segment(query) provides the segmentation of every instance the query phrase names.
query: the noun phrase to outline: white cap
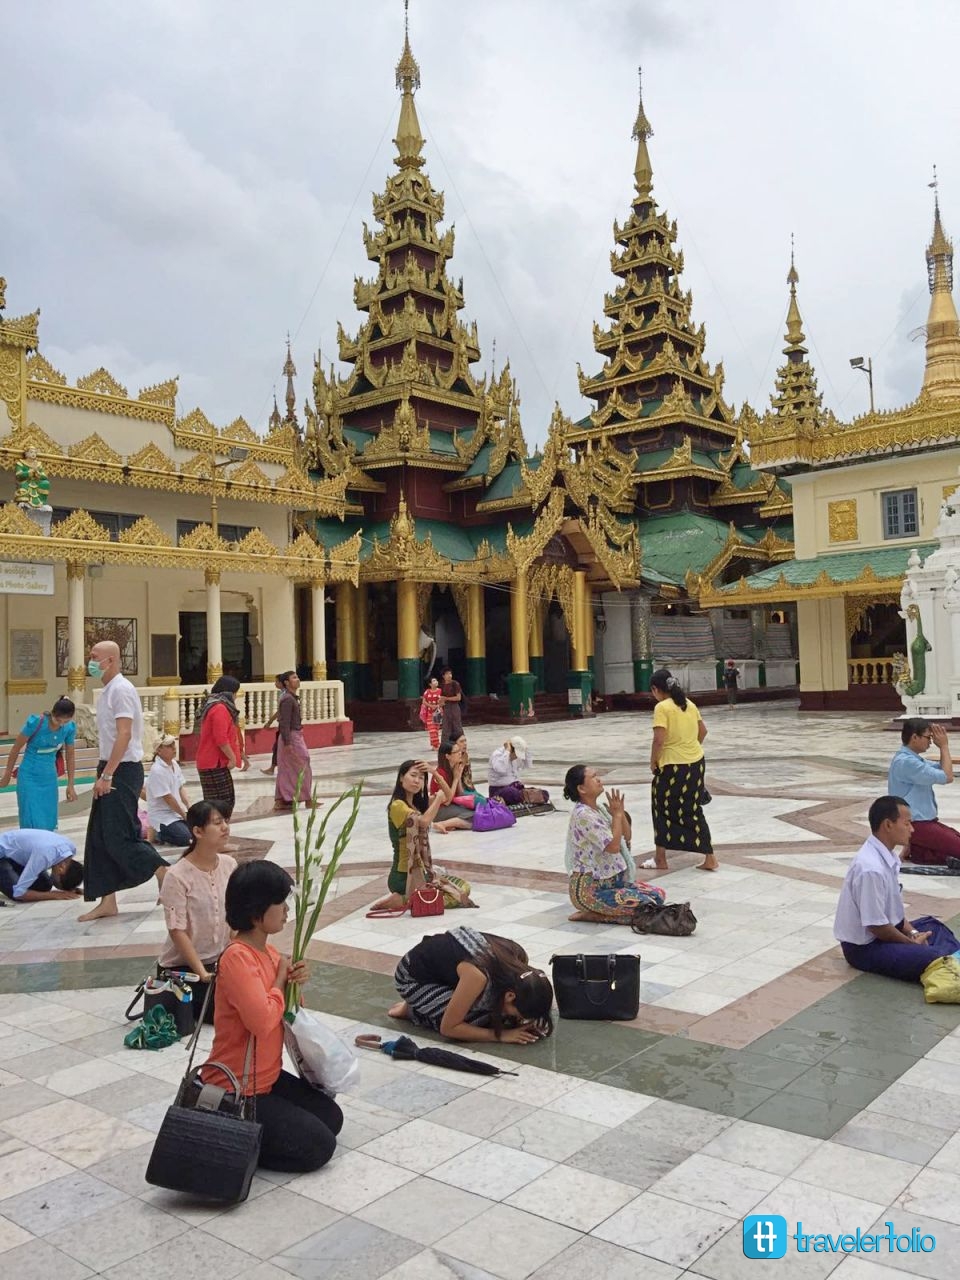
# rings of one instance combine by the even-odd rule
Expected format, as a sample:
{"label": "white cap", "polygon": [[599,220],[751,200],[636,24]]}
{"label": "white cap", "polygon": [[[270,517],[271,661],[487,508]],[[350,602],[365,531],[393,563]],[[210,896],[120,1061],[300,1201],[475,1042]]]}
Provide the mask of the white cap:
{"label": "white cap", "polygon": [[528,748],[525,739],[518,735],[513,735],[509,741],[517,755],[524,756],[528,755]]}

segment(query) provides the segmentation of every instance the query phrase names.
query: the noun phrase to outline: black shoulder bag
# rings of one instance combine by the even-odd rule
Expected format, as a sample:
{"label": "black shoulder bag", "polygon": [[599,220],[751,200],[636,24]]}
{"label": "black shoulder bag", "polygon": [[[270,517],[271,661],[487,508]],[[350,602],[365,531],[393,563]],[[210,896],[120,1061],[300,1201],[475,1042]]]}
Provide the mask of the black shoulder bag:
{"label": "black shoulder bag", "polygon": [[[202,1023],[202,1013],[193,1035],[187,1067],[173,1104],[169,1107],[156,1139],[145,1176],[148,1183],[199,1197],[226,1203],[240,1203],[247,1198],[260,1151],[262,1126],[256,1119],[256,1060],[254,1035],[249,1035],[241,1084],[226,1065],[213,1060],[193,1069],[193,1059]],[[202,1072],[207,1068],[215,1068],[229,1081],[233,1091],[202,1081]],[[254,1095],[245,1094],[252,1063]],[[207,1000],[213,984],[208,985]]]}
{"label": "black shoulder bag", "polygon": [[630,1020],[637,1016],[639,1009],[639,956],[626,954],[592,955],[554,955],[551,959],[553,982],[560,1017],[565,1019],[596,1020]]}

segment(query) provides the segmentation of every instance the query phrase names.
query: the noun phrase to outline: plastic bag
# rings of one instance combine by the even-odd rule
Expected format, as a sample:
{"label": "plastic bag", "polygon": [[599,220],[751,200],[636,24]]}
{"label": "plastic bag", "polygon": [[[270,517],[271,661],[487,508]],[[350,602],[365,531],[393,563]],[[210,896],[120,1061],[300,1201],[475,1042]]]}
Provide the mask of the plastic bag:
{"label": "plastic bag", "polygon": [[284,1022],[284,1043],[301,1076],[306,1082],[332,1096],[359,1083],[360,1077],[359,1061],[349,1047],[312,1011],[301,1008],[296,1013],[293,1020]]}
{"label": "plastic bag", "polygon": [[925,1001],[929,1003],[937,1003],[960,1004],[960,950],[948,956],[936,958],[923,972],[920,979],[924,989]]}

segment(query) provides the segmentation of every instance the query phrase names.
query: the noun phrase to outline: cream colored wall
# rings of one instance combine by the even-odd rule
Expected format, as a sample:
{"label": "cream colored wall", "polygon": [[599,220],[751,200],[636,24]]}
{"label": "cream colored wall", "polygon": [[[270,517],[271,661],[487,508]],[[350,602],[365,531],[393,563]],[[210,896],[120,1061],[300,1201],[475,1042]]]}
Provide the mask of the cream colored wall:
{"label": "cream colored wall", "polygon": [[[56,697],[66,693],[66,677],[56,676],[55,619],[67,615],[67,585],[64,565],[55,567],[55,592],[47,597],[0,596],[0,718],[0,726],[11,732],[18,730],[26,716],[50,706]],[[87,617],[132,617],[137,620],[138,670],[131,678],[136,685],[146,685],[151,676],[172,674],[150,670],[151,635],[178,633],[180,611],[205,612],[206,594],[203,573],[127,566],[106,566],[87,573],[84,585],[84,612]],[[275,575],[253,576],[223,573],[221,584],[221,612],[249,612],[255,679],[267,678],[295,664],[294,583]],[[9,632],[11,628],[34,628],[44,631],[44,677],[47,691],[36,694],[8,694],[4,685],[9,676]],[[91,700],[93,682],[87,680],[86,697]]]}
{"label": "cream colored wall", "polygon": [[797,606],[799,657],[801,676],[800,687],[802,691],[845,690],[848,686],[847,659],[847,642],[843,597],[829,599],[799,600]]}
{"label": "cream colored wall", "polygon": [[[945,489],[960,486],[960,447],[931,451],[913,456],[898,456],[798,475],[792,478],[796,554],[798,559],[808,559],[823,553],[905,545],[932,539]],[[898,539],[884,539],[882,529],[882,493],[908,488],[917,488],[920,530],[919,535]],[[831,543],[829,535],[829,503],[852,498],[857,502],[857,539]]]}

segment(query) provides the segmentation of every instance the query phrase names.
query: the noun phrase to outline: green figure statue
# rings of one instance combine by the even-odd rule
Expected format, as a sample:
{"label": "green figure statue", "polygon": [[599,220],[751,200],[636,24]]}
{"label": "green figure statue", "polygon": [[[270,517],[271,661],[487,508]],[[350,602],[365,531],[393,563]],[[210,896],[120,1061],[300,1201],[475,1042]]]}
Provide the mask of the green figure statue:
{"label": "green figure statue", "polygon": [[[906,617],[916,622],[917,633],[909,648],[912,660],[913,677],[902,680],[897,683],[897,689],[904,697],[914,697],[924,692],[926,680],[926,654],[932,651],[932,646],[924,635],[919,607],[915,602],[907,606]],[[909,677],[909,672],[904,673]]]}
{"label": "green figure statue", "polygon": [[36,460],[36,452],[33,448],[26,450],[24,455],[15,465],[15,476],[18,486],[14,496],[14,501],[17,505],[37,509],[49,507],[49,495],[50,483],[43,468]]}

